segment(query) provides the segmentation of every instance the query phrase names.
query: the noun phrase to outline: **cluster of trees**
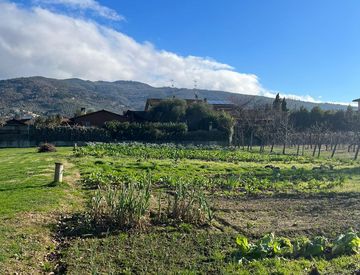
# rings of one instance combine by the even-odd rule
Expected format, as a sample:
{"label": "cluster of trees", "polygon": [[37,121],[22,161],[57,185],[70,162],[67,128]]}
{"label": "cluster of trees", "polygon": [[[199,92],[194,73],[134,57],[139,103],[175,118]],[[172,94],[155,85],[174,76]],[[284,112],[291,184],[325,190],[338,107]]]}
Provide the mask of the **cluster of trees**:
{"label": "cluster of trees", "polygon": [[360,149],[360,113],[355,111],[349,106],[346,111],[341,110],[335,111],[325,111],[318,107],[314,107],[310,111],[302,107],[298,110],[289,111],[286,107],[286,100],[277,95],[273,103],[273,107],[265,106],[256,110],[248,110],[244,108],[239,110],[240,114],[238,122],[235,128],[235,144],[250,149],[255,145],[259,145],[262,152],[266,146],[270,146],[270,151],[273,151],[275,145],[282,145],[284,155],[288,146],[293,146],[297,147],[297,154],[303,153],[305,148],[313,150],[311,154],[320,156],[322,149],[333,151],[331,152],[332,157],[340,146],[347,146],[349,151],[355,151],[355,159],[357,159]]}
{"label": "cluster of trees", "polygon": [[[155,128],[151,131],[159,130],[159,123],[163,123],[164,127],[168,127],[168,123],[182,123],[186,125],[188,131],[207,131],[210,129],[216,129],[229,135],[231,134],[232,128],[234,125],[234,119],[228,114],[224,112],[218,112],[212,109],[211,105],[207,104],[203,102],[199,102],[188,105],[185,100],[179,99],[169,99],[161,102],[150,110],[148,117],[150,123],[145,123],[141,127],[136,123],[132,126],[129,124],[118,124],[130,131],[132,127],[136,128]],[[44,117],[38,117],[33,124],[37,127],[55,127],[61,125],[62,121],[62,117],[59,115],[54,116]],[[125,134],[126,131],[120,130],[119,131]],[[116,124],[108,124],[112,126]]]}
{"label": "cluster of trees", "polygon": [[286,99],[285,97],[282,99],[280,98],[280,94],[278,93],[275,98],[274,102],[273,103],[273,110],[278,111],[286,112],[288,111]]}
{"label": "cluster of trees", "polygon": [[211,105],[204,102],[198,102],[188,105],[185,100],[179,99],[169,99],[161,102],[150,110],[152,121],[161,122],[185,123],[188,127],[189,131],[203,130],[216,129],[231,135],[232,128],[234,125],[234,119],[228,114],[224,112],[218,112],[212,109]]}
{"label": "cluster of trees", "polygon": [[346,111],[342,110],[332,111],[324,111],[319,107],[315,107],[309,111],[305,108],[302,107],[298,110],[293,111],[289,114],[289,118],[294,128],[298,131],[303,131],[309,129],[315,125],[325,125],[329,130],[336,131],[352,131],[358,128],[358,124],[360,120],[360,113],[353,110],[353,109],[350,105]]}
{"label": "cluster of trees", "polygon": [[287,103],[285,98],[281,98],[279,94],[277,94],[273,102],[272,106],[264,106],[263,108],[259,108],[257,116],[262,117],[265,111],[265,115],[273,119],[281,114],[287,114],[286,118],[290,121],[289,122],[296,131],[305,131],[316,125],[326,125],[326,128],[333,131],[352,131],[358,127],[358,123],[360,119],[360,113],[356,111],[350,106],[348,106],[347,110],[329,110],[327,111],[323,110],[318,106],[314,107],[310,110],[304,107],[300,107],[300,109],[290,110],[287,107]]}
{"label": "cluster of trees", "polygon": [[177,99],[169,99],[162,102],[150,110],[148,116],[149,121],[143,123],[111,121],[105,124],[104,128],[82,127],[67,125],[66,120],[60,115],[41,117],[37,117],[30,128],[29,138],[39,142],[50,141],[103,141],[126,140],[151,141],[227,141],[232,134],[234,122],[233,118],[229,115],[223,112],[216,112],[207,103],[196,103],[188,105],[185,100]]}
{"label": "cluster of trees", "polygon": [[157,105],[150,109],[148,116],[150,122],[144,123],[130,123],[128,122],[122,123],[114,121],[106,123],[105,129],[109,131],[113,139],[120,140],[164,141],[195,140],[193,141],[209,140],[226,141],[232,137],[234,123],[234,119],[228,114],[224,112],[218,112],[212,109],[211,105],[204,102],[196,102],[189,104],[184,100],[175,98],[162,101]]}

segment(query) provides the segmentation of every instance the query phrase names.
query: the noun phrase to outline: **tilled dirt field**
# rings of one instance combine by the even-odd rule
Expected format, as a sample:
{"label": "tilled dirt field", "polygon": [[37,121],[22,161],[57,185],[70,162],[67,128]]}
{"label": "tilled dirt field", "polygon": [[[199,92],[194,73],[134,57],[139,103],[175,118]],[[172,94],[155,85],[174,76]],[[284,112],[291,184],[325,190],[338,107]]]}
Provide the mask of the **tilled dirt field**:
{"label": "tilled dirt field", "polygon": [[333,194],[314,195],[304,196],[306,195],[275,197],[251,198],[213,198],[212,204],[215,211],[215,217],[221,229],[228,228],[247,235],[257,237],[269,232],[275,232],[280,235],[292,236],[301,235],[325,234],[330,236],[342,233],[350,228],[360,230],[360,193],[331,193]]}

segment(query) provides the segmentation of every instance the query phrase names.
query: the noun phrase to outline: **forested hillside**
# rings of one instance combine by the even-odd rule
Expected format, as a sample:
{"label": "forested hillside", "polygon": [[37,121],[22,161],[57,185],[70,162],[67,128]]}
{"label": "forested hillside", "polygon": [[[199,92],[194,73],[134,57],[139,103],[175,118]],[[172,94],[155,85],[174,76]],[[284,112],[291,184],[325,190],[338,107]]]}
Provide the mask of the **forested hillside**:
{"label": "forested hillside", "polygon": [[[82,107],[93,110],[104,109],[120,113],[125,110],[131,109],[136,110],[143,110],[147,98],[164,98],[168,97],[189,98],[195,97],[195,91],[192,89],[184,89],[164,87],[160,88],[156,88],[143,83],[132,81],[117,81],[113,82],[97,81],[95,82],[78,79],[72,79],[60,80],[41,77],[30,77],[26,78],[19,78],[0,81],[0,116],[11,115],[23,110],[33,112],[39,114],[56,114],[71,115],[78,109]],[[200,90],[199,88],[196,93],[201,98],[206,98],[209,100],[230,100],[239,103],[246,103],[250,107],[267,104],[272,104],[273,99],[260,96],[243,95],[220,91]],[[287,100],[289,109],[305,106],[310,109],[316,105],[312,103],[291,100]],[[325,110],[334,109],[345,109],[347,106],[328,104],[320,104],[321,108]]]}

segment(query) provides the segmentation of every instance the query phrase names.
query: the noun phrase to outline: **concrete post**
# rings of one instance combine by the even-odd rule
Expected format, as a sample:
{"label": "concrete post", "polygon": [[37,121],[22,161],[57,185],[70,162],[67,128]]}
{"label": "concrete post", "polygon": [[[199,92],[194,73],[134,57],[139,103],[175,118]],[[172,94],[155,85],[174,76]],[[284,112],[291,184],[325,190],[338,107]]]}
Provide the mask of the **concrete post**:
{"label": "concrete post", "polygon": [[62,163],[55,163],[55,169],[54,182],[58,182],[61,183],[63,179],[63,172],[64,168]]}

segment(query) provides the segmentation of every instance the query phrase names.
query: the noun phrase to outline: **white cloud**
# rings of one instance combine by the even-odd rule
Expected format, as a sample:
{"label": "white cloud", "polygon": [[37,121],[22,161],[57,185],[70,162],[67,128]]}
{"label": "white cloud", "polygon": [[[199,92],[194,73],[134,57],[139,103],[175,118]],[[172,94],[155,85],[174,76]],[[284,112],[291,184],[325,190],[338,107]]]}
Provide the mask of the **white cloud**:
{"label": "white cloud", "polygon": [[256,95],[261,93],[262,89],[256,75],[238,73],[230,66],[210,59],[192,56],[183,57],[167,51],[159,50],[149,43],[140,43],[122,33],[89,20],[79,19],[56,13],[40,7],[29,9],[21,8],[14,3],[0,1],[0,78],[7,78],[35,75],[59,78],[77,77],[92,80],[138,80],[156,86],[169,86],[171,78],[175,81],[176,87],[183,87],[192,88],[196,78],[199,88],[228,91]]}
{"label": "white cloud", "polygon": [[43,5],[48,6],[59,5],[81,10],[89,10],[93,12],[97,15],[108,19],[116,21],[120,21],[126,19],[121,15],[119,15],[116,11],[105,6],[100,5],[97,1],[93,0],[33,0],[33,4],[34,3],[38,5]]}
{"label": "white cloud", "polygon": [[284,98],[290,99],[304,101],[315,103],[321,103],[322,101],[317,100],[312,97],[313,96],[307,95],[300,95],[302,96],[291,94],[284,94],[280,92],[272,91],[263,91],[262,94],[263,96],[270,97],[275,97],[277,93],[279,93],[281,97],[286,97]]}
{"label": "white cloud", "polygon": [[[280,97],[285,97],[286,99],[290,99],[308,102],[317,103],[324,103],[324,101],[320,100],[316,100],[316,99],[309,95],[300,95],[302,96],[291,94],[285,94],[280,92],[270,91],[265,90],[260,94],[263,96],[274,98],[278,92],[280,95]],[[325,102],[328,103],[333,104],[349,106],[347,105],[356,106],[357,106],[357,103],[351,102],[353,103],[345,102]],[[320,96],[319,98],[321,99],[322,97]]]}

